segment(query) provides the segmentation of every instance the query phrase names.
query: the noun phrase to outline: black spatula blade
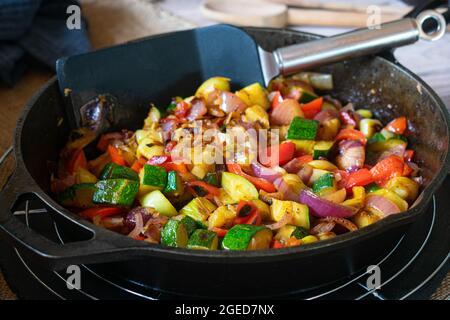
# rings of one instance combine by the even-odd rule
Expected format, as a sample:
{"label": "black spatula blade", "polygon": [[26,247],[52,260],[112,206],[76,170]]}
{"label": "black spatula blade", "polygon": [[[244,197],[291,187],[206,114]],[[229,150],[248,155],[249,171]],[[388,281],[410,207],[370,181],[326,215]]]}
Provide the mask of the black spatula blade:
{"label": "black spatula blade", "polygon": [[168,105],[172,96],[190,96],[202,81],[213,76],[223,76],[232,79],[232,86],[242,86],[257,82],[264,84],[259,58],[258,47],[252,38],[242,30],[228,25],[215,25],[215,26],[160,35],[89,53],[60,59],[57,63],[57,72],[61,92],[70,89],[70,101],[67,105],[69,118],[73,127],[80,127],[80,107],[99,94],[109,94],[115,97],[118,104],[124,106],[117,109],[115,125],[119,128],[124,122],[130,123],[130,117],[137,120],[133,122],[138,126],[148,110],[149,103],[153,102],[158,106]]}

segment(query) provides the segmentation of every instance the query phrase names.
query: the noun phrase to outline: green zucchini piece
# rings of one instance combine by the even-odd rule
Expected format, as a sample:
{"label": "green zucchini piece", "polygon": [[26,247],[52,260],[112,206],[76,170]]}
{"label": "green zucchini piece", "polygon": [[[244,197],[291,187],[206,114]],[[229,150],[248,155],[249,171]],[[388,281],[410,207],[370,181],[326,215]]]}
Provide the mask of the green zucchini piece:
{"label": "green zucchini piece", "polygon": [[290,235],[298,239],[301,239],[311,234],[309,232],[306,228],[300,227],[296,227]]}
{"label": "green zucchini piece", "polygon": [[181,247],[183,248],[187,246],[188,240],[188,233],[185,226],[181,221],[170,219],[166,224],[163,229],[161,233],[161,244],[172,247]]}
{"label": "green zucchini piece", "polygon": [[365,189],[366,193],[370,193],[381,189],[376,183],[372,183],[370,184],[366,186],[365,185]]}
{"label": "green zucchini piece", "polygon": [[192,200],[180,210],[180,214],[182,214],[190,217],[197,221],[201,226],[206,226],[206,220],[210,215],[217,207],[207,199],[203,197],[197,197]]}
{"label": "green zucchini piece", "polygon": [[359,109],[355,111],[357,112],[355,113],[357,113],[363,117],[364,118],[368,119],[373,117],[373,113],[370,110],[366,109]]}
{"label": "green zucchini piece", "polygon": [[176,171],[169,171],[167,175],[167,183],[165,187],[163,192],[166,193],[170,194],[172,196],[176,196],[174,197],[181,195],[184,191],[184,186],[182,181],[181,178]]}
{"label": "green zucchini piece", "polygon": [[131,206],[134,201],[139,189],[139,182],[125,179],[110,179],[108,180],[102,180],[96,183],[95,187],[96,189],[93,195],[93,202],[99,204],[103,204],[123,206]]}
{"label": "green zucchini piece", "polygon": [[329,173],[328,173],[321,175],[313,184],[313,191],[314,193],[318,193],[322,190],[328,188],[332,188],[334,185],[334,179],[333,174]]}
{"label": "green zucchini piece", "polygon": [[318,121],[305,119],[298,117],[294,117],[288,129],[286,137],[287,139],[308,140],[315,140],[317,134],[318,126]]}
{"label": "green zucchini piece", "polygon": [[162,215],[171,217],[177,215],[177,211],[171,203],[163,194],[160,190],[155,190],[143,196],[139,199],[142,206],[147,207],[151,207],[153,208]]}
{"label": "green zucchini piece", "polygon": [[167,173],[165,169],[161,167],[145,164],[142,171],[141,182],[141,184],[154,187],[161,188],[161,189],[165,188],[167,181]]}
{"label": "green zucchini piece", "polygon": [[299,100],[300,103],[308,103],[318,98],[318,96],[310,92],[303,90],[301,90],[301,94]]}
{"label": "green zucchini piece", "polygon": [[[272,234],[271,230],[263,226],[250,225],[244,224],[239,224],[232,227],[227,233],[223,239],[222,244],[222,248],[226,250],[236,250],[259,249],[268,248],[272,239]],[[257,240],[262,239],[261,242]]]}
{"label": "green zucchini piece", "polygon": [[81,184],[77,184],[70,187],[58,195],[57,199],[60,204],[66,207],[89,208],[95,206],[93,202],[93,195],[96,189],[94,183],[83,183]]}
{"label": "green zucchini piece", "polygon": [[189,239],[187,246],[187,247],[191,249],[210,250],[216,250],[218,247],[218,237],[216,233],[212,231],[203,229],[196,229]]}
{"label": "green zucchini piece", "polygon": [[190,237],[194,231],[199,228],[199,226],[196,220],[195,220],[189,216],[185,216],[179,221],[184,224],[187,232]]}
{"label": "green zucchini piece", "polygon": [[124,179],[136,181],[139,181],[139,177],[137,173],[128,167],[122,166],[112,162],[109,162],[109,163],[105,165],[99,177],[99,180],[116,179]]}
{"label": "green zucchini piece", "polygon": [[373,143],[367,146],[367,151],[370,152],[381,152],[388,151],[401,145],[403,145],[405,149],[407,146],[407,142],[404,141],[399,139],[387,139],[389,140],[384,140]]}
{"label": "green zucchini piece", "polygon": [[216,186],[220,186],[217,175],[214,171],[214,173],[207,173],[204,179],[205,182],[211,185]]}
{"label": "green zucchini piece", "polygon": [[367,142],[369,145],[374,143],[386,140],[386,139],[383,134],[379,133],[375,133]]}
{"label": "green zucchini piece", "polygon": [[334,144],[334,141],[319,141],[315,143],[313,151],[313,159],[316,160],[322,158],[320,157],[328,158],[330,151],[332,148]]}

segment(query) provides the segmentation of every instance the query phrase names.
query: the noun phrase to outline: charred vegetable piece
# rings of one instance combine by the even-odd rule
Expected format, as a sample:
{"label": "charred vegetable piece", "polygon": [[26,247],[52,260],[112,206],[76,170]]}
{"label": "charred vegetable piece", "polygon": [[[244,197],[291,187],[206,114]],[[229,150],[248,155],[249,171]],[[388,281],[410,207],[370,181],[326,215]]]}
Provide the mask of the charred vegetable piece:
{"label": "charred vegetable piece", "polygon": [[241,250],[264,249],[269,248],[272,238],[272,234],[271,230],[263,226],[248,225],[244,224],[236,225],[229,230],[225,236],[222,242],[222,248],[228,250]]}
{"label": "charred vegetable piece", "polygon": [[167,181],[167,173],[165,169],[161,167],[145,164],[143,170],[142,169],[143,172],[141,178],[141,183],[144,185],[150,186],[163,189],[166,185]]}
{"label": "charred vegetable piece", "polygon": [[168,199],[162,194],[160,190],[155,190],[145,195],[140,198],[140,202],[142,206],[154,208],[159,214],[170,217],[177,215],[177,211]]}
{"label": "charred vegetable piece", "polygon": [[93,196],[96,189],[95,184],[91,183],[80,183],[82,184],[77,184],[70,187],[58,195],[58,201],[61,205],[69,207],[85,208],[89,208],[95,206],[93,202]]}
{"label": "charred vegetable piece", "polygon": [[189,236],[197,229],[199,228],[199,224],[194,219],[189,216],[183,216],[180,221],[184,224],[187,232]]}
{"label": "charred vegetable piece", "polygon": [[318,121],[305,119],[299,117],[295,117],[292,121],[289,127],[286,137],[287,139],[310,140],[315,140],[317,134],[318,126]]}
{"label": "charred vegetable piece", "polygon": [[395,193],[403,199],[409,202],[414,201],[417,197],[419,189],[418,183],[413,180],[406,177],[394,177],[388,181],[385,187],[389,190]]}
{"label": "charred vegetable piece", "polygon": [[206,221],[211,214],[216,208],[214,204],[207,199],[203,197],[197,197],[192,200],[185,206],[180,210],[180,214],[189,216],[195,220],[203,226],[205,226]]}
{"label": "charred vegetable piece", "polygon": [[167,223],[164,227],[161,233],[161,243],[166,246],[175,247],[181,247],[183,248],[187,246],[188,242],[188,233],[185,226],[182,222],[177,220],[171,219]]}
{"label": "charred vegetable piece", "polygon": [[93,195],[93,203],[103,204],[123,206],[127,207],[132,205],[138,192],[139,188],[139,182],[125,179],[111,179],[107,180],[102,180],[98,182],[95,186],[95,191]]}
{"label": "charred vegetable piece", "polygon": [[111,163],[106,164],[102,171],[99,178],[100,180],[115,179],[125,179],[130,180],[139,181],[139,177],[137,173],[131,169],[127,167],[119,165],[113,162],[109,162]]}
{"label": "charred vegetable piece", "polygon": [[164,189],[164,193],[171,194],[169,195],[177,196],[181,195],[184,191],[184,186],[182,181],[181,178],[176,171],[169,171],[167,175],[167,183]]}
{"label": "charred vegetable piece", "polygon": [[191,236],[189,239],[187,247],[191,249],[210,250],[216,250],[218,247],[218,237],[216,233],[212,231],[208,230],[201,229],[197,229]]}
{"label": "charred vegetable piece", "polygon": [[309,210],[308,206],[292,201],[286,201],[275,199],[273,199],[270,208],[271,216],[272,220],[276,221],[280,221],[286,214],[290,214],[292,218],[292,224],[309,229],[310,227]]}
{"label": "charred vegetable piece", "polygon": [[298,239],[301,239],[309,235],[309,231],[303,227],[299,227],[291,225],[286,225],[282,227],[281,227],[274,238],[277,240],[283,240],[285,241],[292,237],[294,237]]}
{"label": "charred vegetable piece", "polygon": [[313,158],[316,160],[322,158],[328,158],[330,151],[332,148],[334,144],[334,141],[319,141],[314,145],[313,154]]}
{"label": "charred vegetable piece", "polygon": [[335,192],[335,181],[332,173],[327,173],[323,175],[313,183],[313,192],[317,194],[318,193],[319,193],[325,189],[331,189]]}

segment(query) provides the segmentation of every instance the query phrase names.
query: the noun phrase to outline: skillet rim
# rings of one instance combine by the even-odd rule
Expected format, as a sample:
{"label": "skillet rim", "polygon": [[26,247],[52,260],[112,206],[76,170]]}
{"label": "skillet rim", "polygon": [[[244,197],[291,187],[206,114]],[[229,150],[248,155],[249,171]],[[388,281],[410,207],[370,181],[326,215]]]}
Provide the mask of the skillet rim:
{"label": "skillet rim", "polygon": [[[303,256],[321,254],[326,251],[332,250],[342,246],[350,248],[350,243],[359,239],[360,241],[377,236],[393,228],[414,222],[417,217],[424,214],[430,202],[431,198],[446,177],[450,167],[450,115],[443,101],[427,83],[411,71],[396,61],[394,62],[377,54],[373,59],[382,59],[382,62],[411,78],[421,85],[429,94],[433,102],[439,109],[444,120],[447,124],[447,137],[449,137],[449,143],[446,156],[440,169],[427,186],[420,194],[421,198],[415,206],[406,211],[396,215],[392,215],[364,228],[338,236],[334,238],[296,247],[283,248],[276,250],[269,249],[250,251],[225,251],[221,250],[209,251],[192,250],[183,248],[170,248],[157,244],[138,245],[137,240],[132,240],[137,246],[127,248],[132,256],[160,256],[168,259],[200,261],[219,263],[223,260],[229,263],[261,262],[275,260],[283,260],[292,259],[295,253],[301,253]],[[31,180],[30,192],[38,194],[45,201],[57,212],[73,223],[80,225],[94,233],[93,242],[95,239],[95,234],[100,231],[107,234],[123,236],[125,241],[127,237],[97,226],[85,220],[61,206],[40,187],[28,170],[22,155],[22,129],[31,110],[44,92],[57,83],[56,75],[43,85],[27,102],[17,122],[14,137],[14,152],[16,167],[13,174],[20,172],[22,177]],[[247,27],[246,30],[268,32],[288,33],[296,35],[304,35],[314,38],[320,38],[321,36],[306,32],[301,32],[289,29]],[[118,248],[103,252],[112,254],[116,250],[121,251],[125,248]]]}

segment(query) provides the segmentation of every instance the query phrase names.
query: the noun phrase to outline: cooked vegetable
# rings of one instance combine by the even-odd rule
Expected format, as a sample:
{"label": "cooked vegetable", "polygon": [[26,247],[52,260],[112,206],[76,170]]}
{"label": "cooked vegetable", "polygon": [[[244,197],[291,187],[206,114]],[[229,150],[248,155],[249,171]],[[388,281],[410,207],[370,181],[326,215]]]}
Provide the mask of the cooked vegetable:
{"label": "cooked vegetable", "polygon": [[314,146],[313,153],[313,157],[316,161],[317,160],[321,158],[328,158],[331,150],[334,144],[334,141],[318,141]]}
{"label": "cooked vegetable", "polygon": [[170,217],[177,215],[177,211],[168,199],[162,194],[160,190],[155,190],[141,197],[139,200],[142,206],[154,208],[159,214]]}
{"label": "cooked vegetable", "polygon": [[218,237],[216,233],[212,231],[203,229],[196,229],[189,239],[187,246],[191,249],[212,250],[213,250],[217,249],[218,245]]}
{"label": "cooked vegetable", "polygon": [[128,207],[132,205],[137,194],[139,189],[139,184],[137,181],[122,179],[110,179],[108,180],[102,180],[96,183],[95,187],[95,191],[92,198],[94,203],[101,204],[115,205],[124,206]]}
{"label": "cooked vegetable", "polygon": [[162,189],[166,186],[167,180],[167,173],[165,169],[161,167],[145,164],[142,171],[141,176],[141,184],[145,185],[146,186],[150,186],[155,188]]}
{"label": "cooked vegetable", "polygon": [[317,134],[318,126],[318,122],[314,120],[303,119],[300,117],[295,117],[290,124],[286,137],[287,139],[308,140],[315,140]]}
{"label": "cooked vegetable", "polygon": [[138,174],[131,169],[127,167],[119,165],[113,162],[109,162],[111,163],[106,164],[99,178],[100,180],[113,179],[126,179],[130,180],[139,181],[139,178]]}
{"label": "cooked vegetable", "polygon": [[96,189],[95,184],[91,183],[80,183],[82,184],[77,184],[67,189],[58,195],[58,200],[63,206],[81,208],[88,208],[94,206],[93,201],[93,196]]}
{"label": "cooked vegetable", "polygon": [[188,244],[188,233],[185,226],[181,221],[170,219],[164,227],[161,233],[161,243],[166,246],[175,247],[180,247],[185,248]]}
{"label": "cooked vegetable", "polygon": [[238,201],[241,199],[245,200],[249,200],[258,199],[258,192],[253,184],[249,181],[243,177],[232,173],[227,172],[223,172],[221,182],[222,180],[222,186],[227,193],[236,201]]}
{"label": "cooked vegetable", "polygon": [[205,224],[206,221],[211,214],[217,207],[207,199],[203,197],[197,197],[192,200],[180,210],[180,214],[189,216],[201,224]]}
{"label": "cooked vegetable", "polygon": [[[75,130],[62,150],[57,166],[51,166],[51,190],[62,205],[75,210],[84,219],[134,239],[176,247],[210,250],[243,250],[292,247],[332,238],[371,224],[387,216],[405,211],[417,199],[423,178],[419,166],[413,162],[416,153],[408,143],[408,118],[398,117],[387,124],[376,119],[369,109],[356,110],[351,101],[344,106],[339,100],[314,90],[330,90],[333,86],[332,75],[313,72],[302,72],[293,76],[274,78],[266,89],[256,82],[231,93],[230,78],[214,77],[204,81],[194,95],[177,96],[157,107],[152,104],[142,127],[134,132],[125,129],[101,134],[102,127],[91,121],[90,127]],[[87,159],[93,152],[92,147],[103,153],[95,159]]]}
{"label": "cooked vegetable", "polygon": [[264,249],[269,248],[272,237],[272,232],[267,228],[263,226],[258,226],[242,224],[238,224],[231,228],[225,236],[222,242],[223,249],[230,250],[245,250]]}

